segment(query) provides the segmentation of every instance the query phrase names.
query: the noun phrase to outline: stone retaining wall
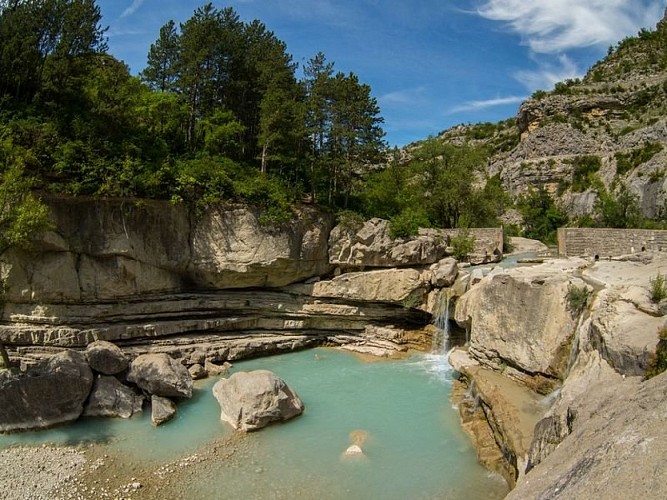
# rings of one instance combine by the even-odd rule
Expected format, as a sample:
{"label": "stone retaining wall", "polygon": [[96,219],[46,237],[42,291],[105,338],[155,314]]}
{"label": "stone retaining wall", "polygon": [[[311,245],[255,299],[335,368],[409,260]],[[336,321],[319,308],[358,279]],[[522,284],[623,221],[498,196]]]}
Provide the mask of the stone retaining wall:
{"label": "stone retaining wall", "polygon": [[583,256],[605,258],[645,251],[667,251],[667,231],[661,230],[621,229],[599,228],[558,228],[558,253],[562,256]]}

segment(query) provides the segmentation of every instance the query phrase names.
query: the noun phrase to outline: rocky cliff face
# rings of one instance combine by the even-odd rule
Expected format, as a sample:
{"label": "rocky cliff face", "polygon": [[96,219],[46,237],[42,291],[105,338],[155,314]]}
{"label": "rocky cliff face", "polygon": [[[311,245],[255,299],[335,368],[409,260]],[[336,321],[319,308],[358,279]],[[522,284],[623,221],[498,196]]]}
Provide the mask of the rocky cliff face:
{"label": "rocky cliff face", "polygon": [[[387,221],[371,220],[356,232],[333,227],[331,216],[306,208],[289,223],[279,228],[260,226],[256,212],[245,208],[213,209],[194,215],[182,206],[153,201],[93,200],[65,198],[47,200],[56,229],[37,236],[29,249],[11,248],[0,257],[0,265],[5,293],[0,336],[13,358],[29,363],[65,348],[83,349],[96,339],[117,342],[131,357],[150,352],[166,352],[188,364],[204,364],[206,360],[217,362],[301,348],[322,343],[350,344],[362,350],[386,353],[421,344],[430,345],[423,332],[411,333],[429,323],[436,304],[437,289],[453,285],[458,273],[455,259],[442,257],[451,253],[446,235],[425,233],[412,240],[392,240],[387,234]],[[478,230],[473,258],[481,262],[499,259],[502,254],[501,230]],[[354,262],[341,260],[340,255],[354,253]]]}
{"label": "rocky cliff face", "polygon": [[327,239],[332,226],[332,218],[312,210],[305,210],[287,226],[278,230],[261,226],[256,213],[249,209],[209,210],[196,217],[186,209],[165,202],[143,201],[139,204],[130,201],[84,200],[77,198],[47,199],[56,229],[42,234],[33,242],[32,251],[11,250],[2,255],[2,273],[7,301],[14,303],[63,303],[104,301],[141,295],[197,289],[265,287],[278,287],[326,273],[329,269]]}
{"label": "rocky cliff face", "polygon": [[[484,143],[497,153],[489,160],[488,174],[500,176],[506,189],[514,196],[519,196],[536,187],[546,188],[573,217],[592,213],[600,186],[611,192],[624,185],[637,196],[644,216],[653,219],[662,211],[667,197],[667,173],[664,167],[667,157],[667,72],[666,57],[667,23],[662,19],[654,32],[644,32],[637,37],[624,40],[604,59],[594,66],[583,79],[559,83],[552,92],[538,92],[521,105],[515,120],[498,124],[491,136],[478,140],[474,127],[460,126],[444,132],[441,139],[457,144],[470,141]],[[514,143],[514,136],[521,138]]]}
{"label": "rocky cliff face", "polygon": [[[659,330],[666,325],[667,302],[655,303],[650,300],[649,287],[651,279],[666,265],[664,254],[657,253],[632,261],[587,262],[579,259],[559,260],[529,268],[493,272],[459,299],[455,315],[457,321],[469,329],[470,343],[466,351],[456,351],[449,357],[453,367],[461,373],[468,386],[469,399],[462,398],[459,405],[466,426],[486,450],[490,434],[498,449],[496,455],[483,450],[481,458],[517,486],[510,498],[584,498],[594,494],[616,497],[619,491],[652,497],[665,488],[656,473],[665,457],[666,441],[658,437],[662,410],[667,402],[664,391],[664,375],[648,382],[642,382],[651,355],[655,352]],[[626,459],[637,465],[637,469],[617,466]],[[642,481],[635,480],[642,473]]]}

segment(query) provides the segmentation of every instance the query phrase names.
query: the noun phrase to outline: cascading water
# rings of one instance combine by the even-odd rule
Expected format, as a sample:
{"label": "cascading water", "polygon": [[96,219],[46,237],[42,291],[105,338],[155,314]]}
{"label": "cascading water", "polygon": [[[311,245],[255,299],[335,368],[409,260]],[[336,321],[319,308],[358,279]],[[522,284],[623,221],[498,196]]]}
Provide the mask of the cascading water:
{"label": "cascading water", "polygon": [[451,296],[449,290],[442,290],[438,298],[438,303],[434,312],[433,326],[435,326],[435,330],[433,334],[431,352],[424,357],[423,364],[424,368],[429,372],[435,374],[438,378],[445,379],[449,379],[453,370],[448,360],[449,353],[450,321],[450,302]]}
{"label": "cascading water", "polygon": [[450,295],[447,290],[440,293],[438,305],[435,312],[433,324],[436,328],[436,331],[433,336],[432,346],[431,350],[432,354],[445,354],[447,351],[449,346],[450,326]]}

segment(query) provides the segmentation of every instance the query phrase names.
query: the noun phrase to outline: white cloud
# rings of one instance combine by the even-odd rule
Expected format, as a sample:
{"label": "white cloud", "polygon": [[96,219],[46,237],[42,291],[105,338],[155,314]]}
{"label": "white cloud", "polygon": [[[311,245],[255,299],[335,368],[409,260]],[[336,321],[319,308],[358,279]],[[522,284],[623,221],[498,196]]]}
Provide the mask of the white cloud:
{"label": "white cloud", "polygon": [[480,100],[470,101],[454,107],[449,110],[446,114],[454,114],[463,112],[480,110],[488,108],[513,104],[517,104],[526,100],[529,96],[510,96],[506,97],[501,97],[484,100]]}
{"label": "white cloud", "polygon": [[426,89],[422,86],[415,88],[390,92],[378,97],[378,101],[383,105],[403,105],[407,104],[411,105],[423,100],[424,93]]}
{"label": "white cloud", "polygon": [[484,4],[478,10],[479,14],[488,19],[505,22],[512,31],[520,35],[531,50],[537,53],[556,53],[570,49],[598,45],[611,45],[626,36],[636,34],[640,28],[652,26],[660,17],[665,6],[664,0],[492,0],[484,0]]}
{"label": "white cloud", "polygon": [[130,16],[143,4],[144,0],[133,0],[131,5],[124,10],[120,16],[122,18]]}
{"label": "white cloud", "polygon": [[538,62],[539,69],[535,70],[521,70],[514,73],[514,78],[525,86],[531,92],[539,89],[548,90],[552,89],[555,83],[568,79],[578,78],[582,76],[576,65],[570,58],[565,55],[560,55],[552,62]]}

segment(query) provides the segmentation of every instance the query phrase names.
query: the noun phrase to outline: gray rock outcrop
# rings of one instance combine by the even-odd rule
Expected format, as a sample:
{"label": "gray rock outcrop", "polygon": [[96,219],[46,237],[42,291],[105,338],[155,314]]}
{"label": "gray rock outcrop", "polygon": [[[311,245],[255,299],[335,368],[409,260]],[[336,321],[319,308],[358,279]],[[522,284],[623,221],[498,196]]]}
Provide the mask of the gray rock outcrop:
{"label": "gray rock outcrop", "polygon": [[435,264],[431,265],[429,269],[431,273],[430,280],[431,285],[438,288],[449,287],[455,282],[458,275],[458,268],[456,259],[450,257],[441,260]]}
{"label": "gray rock outcrop", "polygon": [[260,429],[271,423],[290,419],[303,413],[304,405],[294,391],[282,380],[273,373],[266,370],[257,370],[250,372],[236,372],[227,379],[220,380],[213,388],[213,393],[221,408],[221,420],[227,422],[236,429],[244,431],[252,431]]}
{"label": "gray rock outcrop", "polygon": [[554,378],[562,378],[566,369],[577,322],[577,318],[570,312],[566,299],[569,285],[585,287],[583,280],[566,275],[564,271],[576,269],[583,261],[556,261],[538,266],[495,272],[483,279],[459,299],[455,313],[456,322],[470,330],[470,351],[473,357],[481,362],[498,368],[505,365],[530,375],[541,375]]}
{"label": "gray rock outcrop", "polygon": [[0,371],[0,432],[8,432],[44,428],[76,420],[83,411],[84,403],[90,392],[93,381],[93,374],[83,355],[77,352],[68,350],[44,360],[24,374],[13,374],[10,370]]}
{"label": "gray rock outcrop", "polygon": [[[667,457],[667,435],[664,431],[664,416],[667,409],[667,372],[643,383],[639,377],[633,377],[613,383],[608,382],[589,386],[584,397],[576,404],[576,413],[570,412],[568,436],[559,443],[546,458],[533,468],[509,495],[507,499],[545,498],[666,498],[667,490],[663,465]],[[538,425],[538,431],[545,427]]]}
{"label": "gray rock outcrop", "polygon": [[342,298],[363,301],[401,303],[407,300],[413,300],[417,303],[421,303],[426,285],[419,271],[407,268],[408,269],[391,269],[362,272],[352,272],[343,274],[327,281],[319,281],[313,285],[312,296],[317,297]]}
{"label": "gray rock outcrop", "polygon": [[127,377],[128,381],[133,383],[143,390],[152,395],[167,397],[192,398],[192,376],[185,367],[176,360],[165,354],[146,354],[139,356],[132,361]]}
{"label": "gray rock outcrop", "polygon": [[176,406],[173,401],[167,398],[154,395],[151,396],[151,420],[153,425],[158,426],[170,421],[175,415],[176,411]]}
{"label": "gray rock outcrop", "polygon": [[57,229],[36,236],[30,253],[17,249],[10,249],[2,255],[0,266],[7,291],[6,300],[12,303],[74,303],[82,301],[100,301],[177,291],[193,285],[204,288],[278,287],[326,273],[329,269],[327,244],[332,222],[331,217],[311,209],[304,209],[287,225],[279,231],[259,224],[259,212],[248,209],[223,210],[213,207],[197,218],[191,217],[187,207],[151,200],[144,200],[141,205],[119,200],[90,200],[75,198],[44,198]]}
{"label": "gray rock outcrop", "polygon": [[129,418],[134,414],[142,411],[142,406],[144,397],[135,393],[131,388],[124,385],[114,377],[110,376],[98,376],[94,383],[93,388],[85,407],[83,416],[100,417],[114,417]]}
{"label": "gray rock outcrop", "polygon": [[128,366],[128,360],[118,346],[110,342],[100,340],[90,343],[87,347],[85,352],[87,360],[90,366],[95,371],[107,375],[115,375],[125,370]]}
{"label": "gray rock outcrop", "polygon": [[[459,229],[420,229],[417,236],[410,238],[390,238],[389,221],[377,218],[365,222],[359,229],[338,224],[332,231],[329,240],[329,263],[345,269],[361,269],[368,268],[422,266],[433,264],[454,251],[450,245],[452,238],[461,234]],[[502,257],[502,229],[472,229],[469,234],[474,240],[473,250],[467,257],[473,263],[497,262]]]}

